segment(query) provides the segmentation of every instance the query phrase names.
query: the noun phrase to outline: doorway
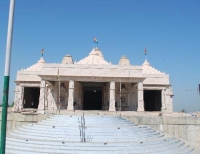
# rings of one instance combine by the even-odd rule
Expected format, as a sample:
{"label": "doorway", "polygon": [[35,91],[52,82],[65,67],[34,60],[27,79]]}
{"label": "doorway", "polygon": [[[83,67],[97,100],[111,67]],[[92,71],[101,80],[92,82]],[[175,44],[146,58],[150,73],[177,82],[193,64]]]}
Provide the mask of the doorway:
{"label": "doorway", "polygon": [[38,108],[39,100],[40,92],[40,88],[38,87],[24,87],[24,95],[23,108],[36,108],[36,109]]}
{"label": "doorway", "polygon": [[144,90],[144,107],[145,111],[161,111],[162,104],[161,95],[161,90]]}
{"label": "doorway", "polygon": [[102,110],[102,87],[84,87],[83,90],[83,110]]}

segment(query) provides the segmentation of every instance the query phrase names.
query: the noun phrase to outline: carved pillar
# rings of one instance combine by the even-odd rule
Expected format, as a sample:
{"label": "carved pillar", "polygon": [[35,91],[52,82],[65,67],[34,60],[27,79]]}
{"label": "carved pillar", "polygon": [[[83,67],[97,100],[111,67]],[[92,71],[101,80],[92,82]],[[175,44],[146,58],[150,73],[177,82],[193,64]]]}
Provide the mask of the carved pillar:
{"label": "carved pillar", "polygon": [[138,106],[137,111],[144,111],[144,107],[143,94],[143,84],[144,83],[140,82],[138,84]]}
{"label": "carved pillar", "polygon": [[68,105],[67,110],[74,110],[74,105],[73,107],[74,99],[74,81],[72,80],[69,81],[69,86],[68,99]]}
{"label": "carved pillar", "polygon": [[39,100],[38,111],[39,109],[41,113],[44,113],[45,108],[44,110],[45,96],[45,80],[41,80],[40,87],[40,95]]}
{"label": "carved pillar", "polygon": [[53,89],[54,87],[53,86],[49,86],[48,89],[47,99],[48,107],[49,110],[57,110],[57,108],[54,97],[53,96]]}
{"label": "carved pillar", "polygon": [[173,110],[172,101],[173,101],[172,97],[173,99],[173,92],[171,88],[167,88],[165,94],[165,101],[166,109],[165,110],[169,112],[172,112]]}
{"label": "carved pillar", "polygon": [[162,106],[161,110],[164,111],[166,110],[165,97],[165,89],[162,89],[161,93],[162,101]]}
{"label": "carved pillar", "polygon": [[110,83],[110,99],[109,103],[110,101],[109,107],[109,111],[116,111],[115,106],[115,83],[116,82],[112,81]]}
{"label": "carved pillar", "polygon": [[15,111],[20,112],[23,107],[23,100],[24,92],[23,91],[24,87],[23,87],[19,84],[17,84],[14,93],[15,91],[14,105],[12,110]]}

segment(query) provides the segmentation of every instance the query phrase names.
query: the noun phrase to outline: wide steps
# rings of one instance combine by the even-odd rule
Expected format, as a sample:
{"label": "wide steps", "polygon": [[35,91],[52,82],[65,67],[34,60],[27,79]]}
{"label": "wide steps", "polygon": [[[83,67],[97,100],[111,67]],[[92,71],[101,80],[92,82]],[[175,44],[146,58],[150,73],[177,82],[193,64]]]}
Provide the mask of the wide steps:
{"label": "wide steps", "polygon": [[148,154],[172,154],[176,153],[183,154],[188,154],[193,152],[194,148],[182,141],[173,137],[171,137],[146,126],[139,126],[122,118],[118,116],[103,116],[97,115],[85,116],[85,121],[86,127],[85,131],[86,135],[86,142],[84,143],[80,142],[80,133],[79,124],[80,116],[57,115],[47,119],[41,121],[37,123],[30,123],[22,126],[8,133],[7,138],[6,153],[11,154],[66,154],[70,153],[85,154],[95,154],[99,153],[104,154],[112,154],[121,153],[126,154],[130,153],[137,154],[141,153]]}

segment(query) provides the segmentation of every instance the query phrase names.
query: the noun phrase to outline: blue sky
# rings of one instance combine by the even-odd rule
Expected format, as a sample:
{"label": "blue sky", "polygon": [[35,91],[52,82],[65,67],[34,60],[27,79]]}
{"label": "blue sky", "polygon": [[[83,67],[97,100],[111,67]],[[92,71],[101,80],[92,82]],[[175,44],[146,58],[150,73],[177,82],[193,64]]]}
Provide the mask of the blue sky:
{"label": "blue sky", "polygon": [[[200,53],[200,0],[181,0],[177,1],[171,0],[114,0],[95,0],[68,0],[16,0],[13,40],[11,69],[10,92],[9,103],[13,102],[15,85],[13,81],[16,79],[16,71],[25,68],[37,62],[40,57],[40,52],[42,48],[46,49],[44,55],[46,62],[52,62],[59,63],[66,54],[71,54],[76,62],[88,55],[93,46],[93,37],[96,36],[99,42],[98,46],[102,51],[106,60],[116,65],[122,55],[126,55],[129,59],[132,65],[141,65],[144,61],[144,49],[146,46],[148,53],[148,60],[151,64],[155,68],[170,75],[170,82],[173,86],[174,94],[174,110],[179,111],[184,108],[188,111],[193,111],[196,107],[196,90],[197,86],[200,82],[200,69],[199,65]],[[4,70],[7,28],[9,5],[9,0],[0,1],[0,73],[1,77],[0,84],[0,96],[2,101],[3,82]],[[200,99],[198,104],[200,108]]]}

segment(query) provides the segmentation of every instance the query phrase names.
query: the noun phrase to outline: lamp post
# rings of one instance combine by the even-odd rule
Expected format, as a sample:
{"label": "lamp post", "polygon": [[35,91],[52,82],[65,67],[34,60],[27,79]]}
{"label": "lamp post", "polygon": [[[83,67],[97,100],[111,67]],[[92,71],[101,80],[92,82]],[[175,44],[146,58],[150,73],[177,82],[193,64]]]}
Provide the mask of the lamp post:
{"label": "lamp post", "polygon": [[8,27],[7,37],[6,52],[5,64],[4,81],[3,98],[2,109],[2,113],[1,130],[1,149],[0,153],[3,154],[5,154],[6,136],[6,133],[7,117],[8,98],[9,94],[9,89],[10,71],[11,54],[12,40],[13,26],[14,12],[15,0],[10,0],[10,8],[9,12]]}

